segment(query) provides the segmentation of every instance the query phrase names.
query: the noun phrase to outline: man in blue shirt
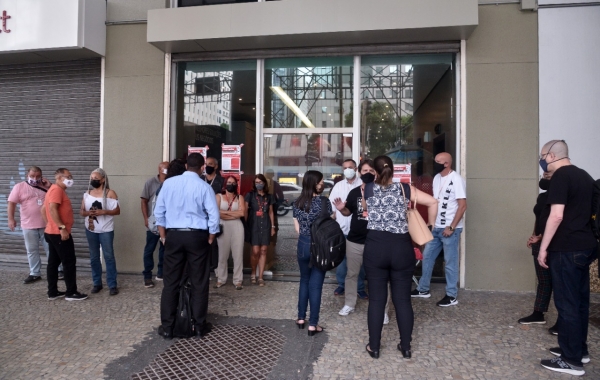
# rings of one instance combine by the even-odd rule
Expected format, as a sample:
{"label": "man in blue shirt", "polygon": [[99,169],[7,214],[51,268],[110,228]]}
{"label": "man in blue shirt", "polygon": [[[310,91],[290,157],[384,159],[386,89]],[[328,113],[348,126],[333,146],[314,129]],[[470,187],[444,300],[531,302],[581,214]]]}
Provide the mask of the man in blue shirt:
{"label": "man in blue shirt", "polygon": [[191,300],[196,336],[203,336],[210,331],[211,326],[206,320],[208,305],[209,275],[209,249],[219,228],[219,213],[214,192],[210,186],[200,178],[204,164],[204,159],[200,154],[192,153],[187,158],[187,170],[184,174],[167,179],[164,183],[157,199],[154,213],[161,240],[165,247],[163,270],[164,287],[161,298],[161,324],[158,333],[166,339],[172,339],[178,300],[177,295],[186,265],[191,285]]}

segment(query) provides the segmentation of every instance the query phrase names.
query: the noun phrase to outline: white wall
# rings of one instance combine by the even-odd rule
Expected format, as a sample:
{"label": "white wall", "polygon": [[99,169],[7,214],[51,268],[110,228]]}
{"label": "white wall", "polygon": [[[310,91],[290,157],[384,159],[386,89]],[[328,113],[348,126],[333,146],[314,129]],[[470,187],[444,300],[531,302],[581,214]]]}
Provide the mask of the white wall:
{"label": "white wall", "polygon": [[590,173],[596,179],[600,178],[600,164],[598,160],[598,153],[600,145],[600,71],[598,67],[600,60],[600,6],[590,6],[554,8],[539,8],[539,99],[540,147],[546,142],[553,139],[564,139],[569,146],[572,162]]}

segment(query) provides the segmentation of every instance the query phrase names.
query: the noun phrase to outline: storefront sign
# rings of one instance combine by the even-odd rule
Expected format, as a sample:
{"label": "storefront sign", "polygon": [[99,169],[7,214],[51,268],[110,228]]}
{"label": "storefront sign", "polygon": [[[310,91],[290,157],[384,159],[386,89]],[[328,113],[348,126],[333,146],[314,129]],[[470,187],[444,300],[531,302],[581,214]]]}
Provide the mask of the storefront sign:
{"label": "storefront sign", "polygon": [[411,164],[403,164],[401,165],[394,165],[394,170],[393,181],[396,182],[408,183],[409,185],[411,182]]}
{"label": "storefront sign", "polygon": [[2,29],[0,32],[0,33],[4,32],[5,33],[10,33],[11,31],[11,30],[7,28],[7,20],[12,18],[8,15],[6,10],[4,10],[2,11],[2,15],[0,18],[2,21]]}
{"label": "storefront sign", "polygon": [[50,50],[60,58],[61,52],[73,51],[75,49],[84,49],[92,56],[103,56],[105,52],[106,28],[106,0],[0,0],[0,18],[1,22],[0,39],[0,53],[40,52]]}

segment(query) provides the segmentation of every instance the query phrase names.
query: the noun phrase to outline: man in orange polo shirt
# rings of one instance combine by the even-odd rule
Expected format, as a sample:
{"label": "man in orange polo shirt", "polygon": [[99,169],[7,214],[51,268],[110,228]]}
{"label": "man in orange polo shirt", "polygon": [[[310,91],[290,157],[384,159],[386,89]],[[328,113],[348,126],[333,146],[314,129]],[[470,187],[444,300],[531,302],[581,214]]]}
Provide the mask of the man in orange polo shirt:
{"label": "man in orange polo shirt", "polygon": [[[42,216],[47,222],[44,235],[49,247],[49,255],[47,269],[48,291],[48,299],[52,300],[63,297],[68,301],[86,300],[88,296],[77,291],[76,278],[76,262],[74,244],[71,232],[74,221],[72,204],[65,190],[73,185],[73,178],[68,169],[60,168],[55,171],[55,183],[48,189],[42,210]],[[64,279],[66,286],[66,292],[58,291],[57,285],[58,279],[58,265],[63,264]]]}

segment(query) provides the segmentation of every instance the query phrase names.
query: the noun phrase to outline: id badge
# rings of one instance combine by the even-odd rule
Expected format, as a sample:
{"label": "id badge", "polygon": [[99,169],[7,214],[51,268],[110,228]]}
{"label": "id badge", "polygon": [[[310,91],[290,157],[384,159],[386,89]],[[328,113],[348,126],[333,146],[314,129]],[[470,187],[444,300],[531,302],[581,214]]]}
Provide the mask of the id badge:
{"label": "id badge", "polygon": [[257,211],[256,212],[256,216],[261,217],[263,216],[263,211],[261,210]]}
{"label": "id badge", "polygon": [[40,199],[38,199],[37,202],[38,206],[42,206],[43,205],[43,201]]}

